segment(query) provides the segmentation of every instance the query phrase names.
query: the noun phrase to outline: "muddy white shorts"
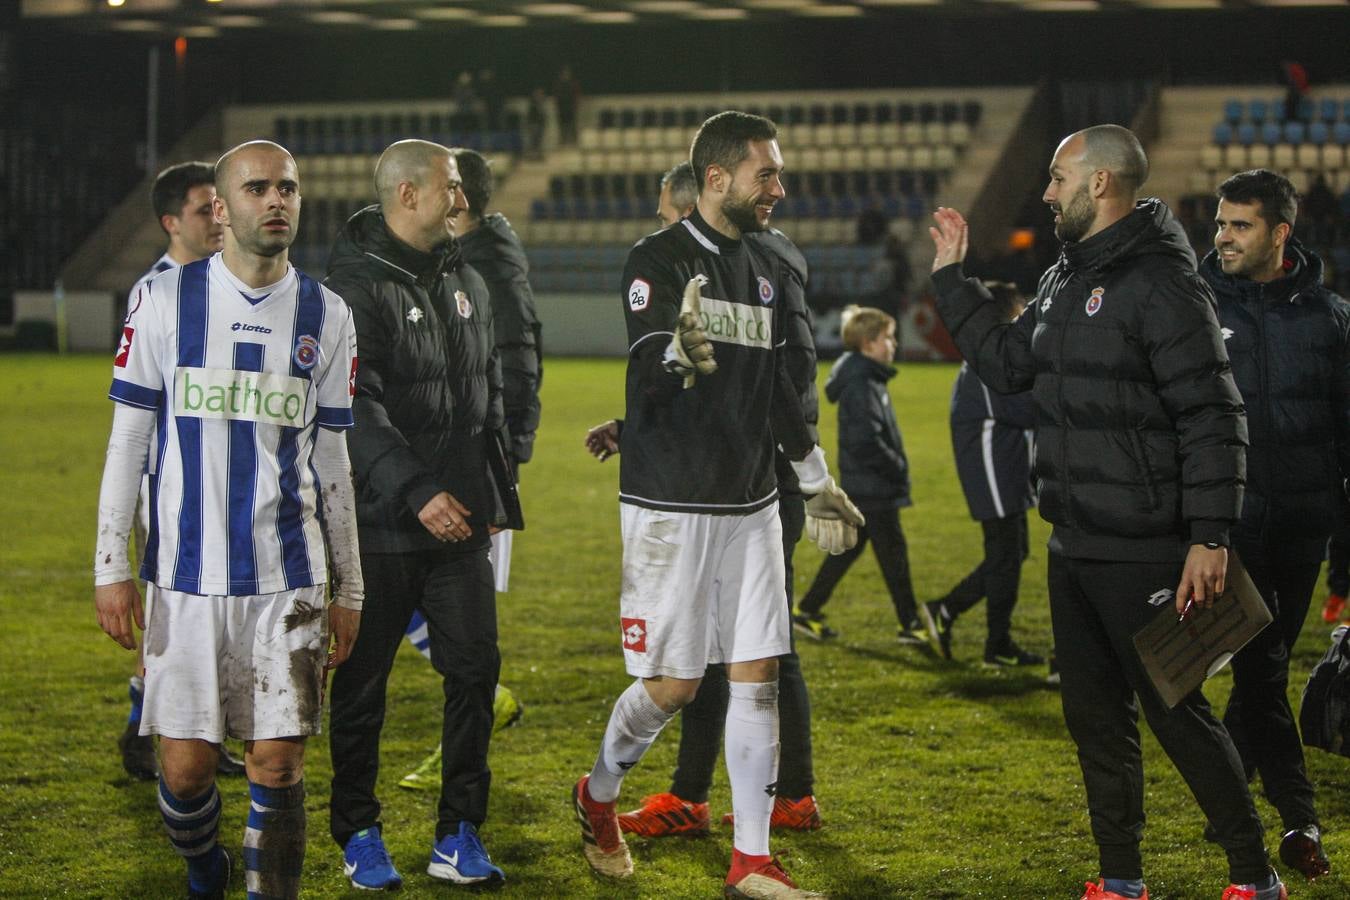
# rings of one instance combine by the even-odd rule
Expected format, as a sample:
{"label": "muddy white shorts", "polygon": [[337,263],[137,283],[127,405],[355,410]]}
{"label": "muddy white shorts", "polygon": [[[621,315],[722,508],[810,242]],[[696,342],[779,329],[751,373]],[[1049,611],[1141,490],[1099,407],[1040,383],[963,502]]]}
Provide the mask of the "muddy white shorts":
{"label": "muddy white shorts", "polygon": [[776,503],[749,515],[718,515],[666,512],[620,503],[624,551],[621,603],[621,629],[627,672],[637,677],[700,678],[709,663],[750,661],[780,656],[790,650],[790,626],[787,609],[781,527]]}
{"label": "muddy white shorts", "polygon": [[145,694],[140,733],[219,743],[226,736],[247,740],[318,734],[321,725],[323,670],[328,644],[324,585],[253,596],[196,595],[170,590],[151,584],[147,586],[148,618],[144,635]]}

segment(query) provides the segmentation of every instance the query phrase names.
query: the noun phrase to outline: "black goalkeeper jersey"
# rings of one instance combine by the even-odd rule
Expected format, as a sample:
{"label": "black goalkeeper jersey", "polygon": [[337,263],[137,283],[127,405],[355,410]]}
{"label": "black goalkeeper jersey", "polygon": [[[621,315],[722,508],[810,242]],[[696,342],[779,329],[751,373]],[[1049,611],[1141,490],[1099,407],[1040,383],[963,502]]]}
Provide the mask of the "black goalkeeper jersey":
{"label": "black goalkeeper jersey", "polygon": [[[792,388],[783,353],[785,318],[781,312],[789,274],[780,256],[756,241],[732,240],[711,229],[696,210],[685,220],[643,239],[630,251],[621,285],[630,345],[626,387],[626,416],[621,438],[620,501],[662,510],[720,514],[747,514],[767,506],[777,498],[773,448],[779,442],[792,459],[802,459],[814,443],[802,415],[800,398]],[[664,356],[673,334],[686,284],[696,273],[708,277],[702,292],[703,329],[713,344],[718,370],[684,389],[682,378],[664,369]]]}

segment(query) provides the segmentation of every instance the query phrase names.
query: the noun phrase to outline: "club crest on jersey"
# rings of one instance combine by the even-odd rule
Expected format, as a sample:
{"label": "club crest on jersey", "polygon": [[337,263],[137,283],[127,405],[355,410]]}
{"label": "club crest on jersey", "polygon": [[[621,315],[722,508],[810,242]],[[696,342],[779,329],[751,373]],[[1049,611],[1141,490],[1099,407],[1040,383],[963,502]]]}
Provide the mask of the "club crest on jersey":
{"label": "club crest on jersey", "polygon": [[114,363],[116,367],[126,368],[133,338],[134,330],[131,326],[124,326],[119,346]]}
{"label": "club crest on jersey", "polygon": [[1098,287],[1092,290],[1088,299],[1085,305],[1085,311],[1088,316],[1094,316],[1101,308],[1104,298],[1104,287]]}
{"label": "club crest on jersey", "polygon": [[627,295],[629,305],[631,310],[637,312],[646,308],[650,300],[651,284],[642,278],[635,278],[628,290]]}
{"label": "club crest on jersey", "polygon": [[621,617],[621,626],[624,649],[640,653],[646,653],[646,645],[647,627],[644,619],[629,618]]}
{"label": "club crest on jersey", "polygon": [[317,339],[310,335],[303,335],[298,338],[293,355],[293,359],[296,366],[305,371],[312,369],[318,361],[318,349],[319,345]]}
{"label": "club crest on jersey", "polygon": [[757,277],[758,285],[758,293],[762,304],[767,305],[772,303],[775,295],[773,287],[769,280],[762,276]]}
{"label": "club crest on jersey", "polygon": [[462,291],[458,290],[454,292],[457,311],[460,316],[467,319],[471,317],[473,311],[473,307],[467,294]]}

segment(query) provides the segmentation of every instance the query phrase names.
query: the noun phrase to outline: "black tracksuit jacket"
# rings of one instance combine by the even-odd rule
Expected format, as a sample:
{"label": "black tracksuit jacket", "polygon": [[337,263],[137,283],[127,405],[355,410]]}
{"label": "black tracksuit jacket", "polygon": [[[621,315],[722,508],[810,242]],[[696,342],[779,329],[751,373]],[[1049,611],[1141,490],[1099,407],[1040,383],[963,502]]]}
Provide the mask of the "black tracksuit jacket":
{"label": "black tracksuit jacket", "polygon": [[988,387],[1006,394],[1031,388],[1036,417],[1035,474],[1039,480],[1040,514],[1053,525],[1051,550],[1072,558],[1143,562],[1182,561],[1191,543],[1228,542],[1230,525],[1239,517],[1245,473],[1246,421],[1221,337],[1212,293],[1196,273],[1194,257],[1182,228],[1161,201],[1146,198],[1127,216],[1085,241],[1067,243],[1058,262],[1043,275],[1034,301],[1016,322],[1008,324],[979,281],[965,278],[958,263],[934,272],[939,311],[963,356]]}
{"label": "black tracksuit jacket", "polygon": [[[358,211],[344,226],[331,253],[325,284],[343,297],[354,313],[359,359],[353,406],[355,425],[348,438],[357,492],[357,511],[363,553],[392,553],[451,548],[468,553],[488,545],[487,524],[504,524],[503,495],[513,495],[514,486],[494,477],[488,455],[503,452],[509,439],[504,426],[500,364],[494,341],[492,308],[483,279],[461,260],[458,245],[452,241],[440,253],[422,253],[390,234],[378,205]],[[428,533],[416,516],[429,499],[446,490],[470,510],[471,538],[446,546]]]}
{"label": "black tracksuit jacket", "polygon": [[1285,247],[1285,276],[1265,284],[1224,274],[1214,250],[1201,262],[1200,273],[1218,298],[1218,313],[1236,384],[1245,402],[1250,438],[1246,487],[1239,529],[1245,537],[1279,542],[1288,557],[1315,563],[1323,558],[1327,537],[1344,517],[1344,479],[1350,475],[1350,304],[1322,285],[1322,264],[1317,255],[1292,238]]}

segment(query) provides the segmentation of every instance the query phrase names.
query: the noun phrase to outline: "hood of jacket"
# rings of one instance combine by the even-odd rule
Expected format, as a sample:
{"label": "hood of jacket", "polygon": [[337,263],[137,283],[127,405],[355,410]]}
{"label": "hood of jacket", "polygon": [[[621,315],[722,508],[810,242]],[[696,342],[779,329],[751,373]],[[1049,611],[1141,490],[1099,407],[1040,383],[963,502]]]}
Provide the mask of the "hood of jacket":
{"label": "hood of jacket", "polygon": [[499,213],[492,213],[482,218],[478,227],[457,240],[465,262],[472,266],[488,281],[504,281],[528,275],[529,266],[526,254],[519,238],[506,217]]}
{"label": "hood of jacket", "polygon": [[1276,302],[1293,302],[1300,295],[1320,292],[1323,285],[1323,263],[1318,255],[1304,246],[1299,240],[1291,235],[1285,246],[1283,267],[1286,274],[1272,282],[1264,283],[1223,273],[1216,249],[1206,254],[1200,265],[1201,274],[1219,296],[1231,299]]}
{"label": "hood of jacket", "polygon": [[356,212],[344,225],[335,241],[328,263],[328,274],[333,274],[344,268],[354,266],[367,267],[373,262],[381,263],[389,269],[390,277],[426,286],[441,274],[456,271],[462,265],[462,254],[457,241],[452,238],[431,253],[420,251],[401,240],[391,232],[379,205],[371,205]]}
{"label": "hood of jacket", "polygon": [[898,374],[895,367],[877,362],[859,352],[848,351],[839,358],[831,369],[825,385],[826,396],[832,402],[837,403],[842,392],[847,384],[858,379],[871,379],[884,383]]}
{"label": "hood of jacket", "polygon": [[1133,211],[1102,231],[1083,241],[1068,242],[1063,245],[1061,261],[1074,271],[1105,272],[1129,260],[1148,255],[1161,255],[1177,257],[1195,265],[1195,256],[1183,227],[1163,201],[1154,198],[1138,200]]}

